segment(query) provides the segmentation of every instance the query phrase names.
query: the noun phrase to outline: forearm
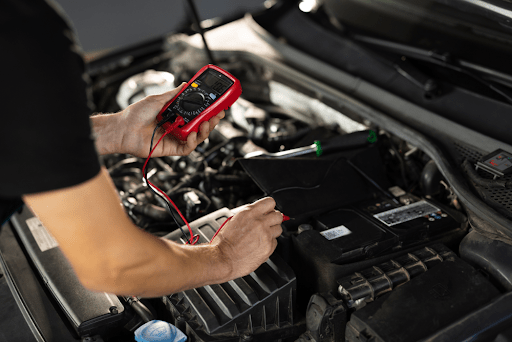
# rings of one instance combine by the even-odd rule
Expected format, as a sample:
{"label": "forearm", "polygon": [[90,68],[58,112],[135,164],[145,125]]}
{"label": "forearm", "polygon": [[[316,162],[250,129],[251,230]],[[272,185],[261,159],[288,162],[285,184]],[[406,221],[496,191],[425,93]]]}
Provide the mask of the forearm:
{"label": "forearm", "polygon": [[101,271],[109,274],[98,274],[94,283],[99,286],[96,290],[114,293],[121,295],[136,295],[146,297],[156,297],[210,284],[219,283],[229,280],[230,268],[223,260],[216,246],[206,245],[192,246],[179,244],[152,236],[145,234],[131,234],[127,237],[130,242],[122,240],[118,242],[118,252],[110,250],[108,258],[123,261],[111,268],[106,268]]}
{"label": "forearm", "polygon": [[122,143],[121,117],[121,113],[117,113],[113,114],[101,114],[95,115],[90,118],[93,132],[95,137],[96,148],[99,154],[102,155],[121,152],[120,147]]}
{"label": "forearm", "polygon": [[135,226],[125,213],[107,171],[103,170],[94,178],[84,183],[71,187],[43,193],[23,196],[25,203],[31,207],[58,242],[61,249],[69,260],[82,284],[92,290],[109,292],[124,295],[158,296],[211,283],[219,283],[227,280],[232,273],[228,264],[224,262],[217,246],[212,245],[198,246],[181,245],[155,237]]}

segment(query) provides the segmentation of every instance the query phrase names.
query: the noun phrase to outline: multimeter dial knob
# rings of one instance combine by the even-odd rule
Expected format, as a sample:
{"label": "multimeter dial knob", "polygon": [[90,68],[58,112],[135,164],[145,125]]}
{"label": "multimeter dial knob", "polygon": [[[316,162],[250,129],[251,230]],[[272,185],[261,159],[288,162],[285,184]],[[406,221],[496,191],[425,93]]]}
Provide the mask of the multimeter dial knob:
{"label": "multimeter dial knob", "polygon": [[205,101],[205,97],[201,92],[195,91],[196,92],[191,92],[184,95],[181,101],[181,106],[184,110],[188,112],[192,112],[197,110],[202,107]]}

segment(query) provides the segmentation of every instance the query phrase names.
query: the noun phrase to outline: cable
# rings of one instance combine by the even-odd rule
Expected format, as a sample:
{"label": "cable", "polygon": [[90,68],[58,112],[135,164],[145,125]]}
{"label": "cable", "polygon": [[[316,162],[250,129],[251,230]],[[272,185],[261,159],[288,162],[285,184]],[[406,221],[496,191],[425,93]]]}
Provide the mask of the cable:
{"label": "cable", "polygon": [[212,242],[214,239],[218,234],[224,226],[232,217],[232,216],[228,218],[224,221],[224,222],[219,228],[211,239],[209,243],[213,243]]}
{"label": "cable", "polygon": [[[198,241],[199,237],[198,235],[194,235],[191,228],[189,224],[173,201],[169,197],[166,193],[157,187],[148,180],[146,167],[151,155],[165,135],[166,135],[173,129],[178,125],[174,125],[176,126],[170,128],[164,133],[155,146],[151,151],[143,167],[143,172],[145,176],[146,183],[147,183],[149,188],[156,194],[163,198],[167,205],[170,211],[171,215],[183,234],[187,243],[194,245]],[[187,239],[185,234],[182,229],[180,224],[177,221],[174,215],[172,210],[169,205],[169,202],[173,206],[178,213],[181,218],[188,228],[190,233],[190,239]],[[159,193],[155,192],[158,191]]]}
{"label": "cable", "polygon": [[297,189],[302,190],[311,190],[316,189],[320,187],[327,176],[330,170],[340,159],[344,158],[344,156],[340,156],[331,163],[325,173],[323,177],[317,185],[310,187],[303,187],[297,186],[289,187],[278,189],[267,195],[271,196],[279,192]]}
{"label": "cable", "polygon": [[[224,222],[219,228],[211,239],[209,243],[211,243],[221,230],[224,226],[233,216],[227,218]],[[283,222],[285,222],[291,220],[291,218],[289,216],[282,214],[283,218]]]}
{"label": "cable", "polygon": [[[148,179],[146,165],[153,151],[153,145],[154,137],[156,132],[163,124],[163,122],[159,122],[161,123],[157,124],[153,132],[150,145],[150,150],[148,156],[148,158],[145,163],[143,169],[143,175],[147,185],[153,193],[161,198],[166,204],[171,215],[177,226],[181,231],[186,240],[188,240],[181,226],[178,222],[173,212],[169,202],[166,199],[166,198],[152,188],[149,184],[150,184]],[[162,135],[162,137],[158,142],[164,137]]]}
{"label": "cable", "polygon": [[[162,140],[162,139],[179,125],[184,125],[184,119],[179,115],[175,122],[168,127],[157,142],[153,148],[153,144],[154,136],[158,128],[162,126],[163,122],[157,124],[153,133],[150,147],[150,151],[142,169],[142,172],[147,185],[155,194],[164,199],[170,211],[171,215],[184,236],[187,242],[187,243],[192,245],[196,244],[199,239],[199,235],[194,235],[192,230],[189,224],[176,205],[164,191],[160,189],[150,182],[147,176],[147,171],[146,167],[154,151]],[[188,228],[190,234],[190,238],[186,239],[186,235],[177,221],[169,205],[170,202]]]}
{"label": "cable", "polygon": [[[289,187],[278,189],[267,195],[271,196],[279,192],[284,191],[297,189],[304,190],[311,190],[319,188],[322,184],[326,178],[330,170],[340,159],[345,156],[340,156],[331,163],[328,168],[323,177],[317,185],[310,187],[301,187],[297,186]],[[376,188],[392,200],[398,205],[398,202],[391,194],[378,185],[378,184],[359,168],[352,163],[348,158],[347,163],[356,171],[362,176]]]}

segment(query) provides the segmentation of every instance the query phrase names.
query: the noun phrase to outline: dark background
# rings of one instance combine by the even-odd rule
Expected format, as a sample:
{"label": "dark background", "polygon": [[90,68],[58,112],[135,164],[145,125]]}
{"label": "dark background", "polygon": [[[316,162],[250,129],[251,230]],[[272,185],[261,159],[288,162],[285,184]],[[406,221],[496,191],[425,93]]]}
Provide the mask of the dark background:
{"label": "dark background", "polygon": [[[85,52],[99,51],[110,48],[133,45],[154,37],[170,33],[186,20],[185,0],[89,0],[85,1],[69,0],[57,0],[73,23],[81,44]],[[201,20],[222,16],[231,15],[238,12],[253,11],[262,7],[263,0],[195,0]]]}

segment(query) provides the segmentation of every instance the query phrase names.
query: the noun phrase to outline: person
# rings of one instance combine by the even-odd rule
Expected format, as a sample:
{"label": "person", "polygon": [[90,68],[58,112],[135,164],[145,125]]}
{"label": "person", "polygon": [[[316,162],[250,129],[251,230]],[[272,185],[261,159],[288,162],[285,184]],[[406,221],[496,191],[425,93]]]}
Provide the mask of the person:
{"label": "person", "polygon": [[[152,133],[156,123],[156,114],[184,85],[166,93],[147,97],[118,113],[91,116],[84,63],[72,31],[56,4],[43,0],[9,0],[2,2],[0,13],[2,28],[0,35],[2,79],[4,83],[2,98],[2,123],[0,127],[0,158],[3,162],[0,174],[0,206],[5,214],[11,212],[21,199],[37,216],[54,237],[84,286],[91,290],[126,295],[154,297],[215,283],[221,283],[250,273],[268,258],[276,247],[281,230],[282,215],[276,209],[273,198],[264,198],[248,206],[230,220],[212,243],[192,246],[178,244],[146,233],[133,224],[124,211],[113,183],[104,167],[100,165],[98,154],[127,153],[140,157],[147,157]],[[222,112],[209,121],[202,123],[198,133],[191,133],[185,144],[167,135],[155,151],[154,156],[175,155],[186,155],[202,142],[226,113]]]}

